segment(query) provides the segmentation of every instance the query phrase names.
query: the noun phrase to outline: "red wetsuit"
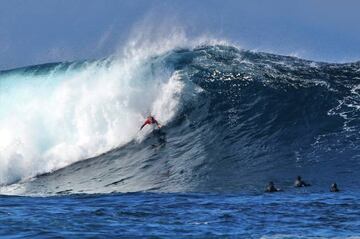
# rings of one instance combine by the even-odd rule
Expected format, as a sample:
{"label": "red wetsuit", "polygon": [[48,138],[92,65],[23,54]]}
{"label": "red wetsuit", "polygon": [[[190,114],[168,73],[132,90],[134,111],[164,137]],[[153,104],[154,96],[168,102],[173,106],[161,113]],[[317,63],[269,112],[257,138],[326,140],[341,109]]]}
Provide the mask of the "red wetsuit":
{"label": "red wetsuit", "polygon": [[156,124],[160,129],[160,125],[156,119],[155,121],[155,118],[151,116],[149,116],[141,127],[140,130],[145,126],[149,124],[149,125],[154,124]]}

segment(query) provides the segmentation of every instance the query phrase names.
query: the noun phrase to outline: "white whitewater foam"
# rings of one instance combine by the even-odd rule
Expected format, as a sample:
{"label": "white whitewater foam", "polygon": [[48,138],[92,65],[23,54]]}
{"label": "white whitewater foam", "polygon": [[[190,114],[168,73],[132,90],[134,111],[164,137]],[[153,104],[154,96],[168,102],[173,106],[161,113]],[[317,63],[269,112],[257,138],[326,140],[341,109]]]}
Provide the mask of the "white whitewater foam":
{"label": "white whitewater foam", "polygon": [[16,73],[0,76],[0,184],[7,184],[23,179],[27,179],[39,174],[53,171],[71,164],[77,161],[101,154],[135,139],[141,139],[149,130],[149,126],[139,135],[139,128],[147,114],[152,113],[162,124],[166,124],[176,115],[184,86],[179,73],[169,72],[163,68],[161,60],[157,62],[156,57],[179,47],[192,47],[203,44],[225,44],[225,41],[218,41],[203,37],[189,41],[182,29],[156,28],[157,33],[147,26],[140,26],[140,30],[136,28],[127,45],[110,60],[85,63],[80,67],[70,66],[65,72],[60,66],[55,68],[52,72],[46,74]]}
{"label": "white whitewater foam", "polygon": [[0,184],[7,184],[20,179],[25,179],[41,173],[50,172],[68,165],[80,160],[98,155],[128,142],[136,137],[140,126],[148,113],[153,113],[160,122],[165,124],[175,115],[183,84],[178,74],[171,76],[164,72],[152,75],[151,66],[146,63],[146,58],[137,58],[124,61],[116,61],[110,64],[95,62],[81,69],[70,69],[66,72],[55,72],[46,76],[34,75],[13,75],[8,79],[0,79],[4,84],[0,85],[1,100],[0,105]]}

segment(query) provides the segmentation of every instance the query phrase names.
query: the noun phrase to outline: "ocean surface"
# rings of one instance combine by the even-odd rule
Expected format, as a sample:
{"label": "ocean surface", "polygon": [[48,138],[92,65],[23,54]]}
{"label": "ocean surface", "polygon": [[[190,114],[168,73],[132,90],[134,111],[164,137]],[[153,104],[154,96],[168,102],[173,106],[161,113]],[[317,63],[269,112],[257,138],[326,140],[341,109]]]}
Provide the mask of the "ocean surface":
{"label": "ocean surface", "polygon": [[13,238],[57,237],[72,238],[103,238],[107,237],[122,238],[252,238],[357,238],[360,234],[360,206],[358,202],[359,193],[298,193],[297,192],[258,195],[234,194],[161,193],[136,193],[93,195],[78,195],[43,197],[14,197],[2,196],[0,207],[0,227],[1,235]]}
{"label": "ocean surface", "polygon": [[[61,237],[66,238],[140,237],[153,238],[337,238],[360,237],[360,181],[360,62],[340,64],[308,61],[294,57],[242,50],[228,44],[198,44],[193,46],[169,47],[165,49],[129,49],[119,56],[90,61],[53,63],[0,71],[0,235],[4,237],[23,238]],[[160,130],[150,126],[138,131],[144,120],[150,113],[163,125]],[[299,175],[313,186],[304,188],[293,188],[293,181]],[[270,180],[283,191],[275,193],[263,193]],[[340,193],[329,193],[329,186],[335,182],[339,185]]]}

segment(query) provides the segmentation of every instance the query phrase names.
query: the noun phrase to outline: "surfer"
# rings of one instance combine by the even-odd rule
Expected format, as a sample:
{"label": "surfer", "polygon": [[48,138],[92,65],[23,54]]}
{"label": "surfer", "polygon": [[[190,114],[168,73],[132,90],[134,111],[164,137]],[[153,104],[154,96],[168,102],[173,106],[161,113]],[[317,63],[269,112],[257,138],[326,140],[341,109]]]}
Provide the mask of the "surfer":
{"label": "surfer", "polygon": [[271,180],[265,190],[265,192],[277,192],[282,190],[277,188],[276,188],[273,182]]}
{"label": "surfer", "polygon": [[311,186],[311,185],[302,180],[303,179],[299,176],[298,175],[294,183],[295,188],[296,187],[304,187]]}
{"label": "surfer", "polygon": [[161,126],[158,122],[153,116],[149,115],[142,126],[141,126],[140,130],[142,130],[143,127],[149,124],[149,125],[156,124],[159,129]]}
{"label": "surfer", "polygon": [[339,192],[340,190],[338,188],[336,183],[333,183],[330,188],[330,192]]}
{"label": "surfer", "polygon": [[271,182],[273,181],[269,182],[268,186],[266,187],[265,192],[276,192],[281,191],[281,190],[275,187],[273,182]]}

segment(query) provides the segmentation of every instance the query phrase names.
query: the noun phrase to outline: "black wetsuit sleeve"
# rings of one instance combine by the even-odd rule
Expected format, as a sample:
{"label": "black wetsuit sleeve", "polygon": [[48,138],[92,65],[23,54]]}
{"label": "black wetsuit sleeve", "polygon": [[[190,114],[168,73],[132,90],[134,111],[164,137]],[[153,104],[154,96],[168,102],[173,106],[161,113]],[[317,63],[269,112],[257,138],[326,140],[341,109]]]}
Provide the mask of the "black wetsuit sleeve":
{"label": "black wetsuit sleeve", "polygon": [[153,121],[159,128],[160,126],[160,125],[157,120],[153,119]]}

